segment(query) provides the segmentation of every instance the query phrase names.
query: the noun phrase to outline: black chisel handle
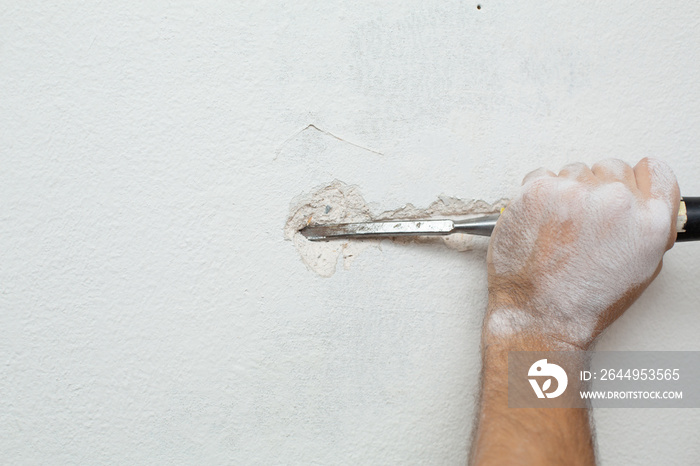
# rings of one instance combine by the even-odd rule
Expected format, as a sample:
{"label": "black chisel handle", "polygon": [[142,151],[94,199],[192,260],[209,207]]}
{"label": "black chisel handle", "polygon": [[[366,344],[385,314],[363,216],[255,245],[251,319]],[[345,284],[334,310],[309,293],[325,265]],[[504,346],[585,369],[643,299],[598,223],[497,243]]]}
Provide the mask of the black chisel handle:
{"label": "black chisel handle", "polygon": [[680,242],[700,240],[700,197],[682,197],[681,206],[678,216],[682,217],[684,205],[685,205],[685,214],[687,218],[683,226],[683,229],[678,231],[676,241]]}

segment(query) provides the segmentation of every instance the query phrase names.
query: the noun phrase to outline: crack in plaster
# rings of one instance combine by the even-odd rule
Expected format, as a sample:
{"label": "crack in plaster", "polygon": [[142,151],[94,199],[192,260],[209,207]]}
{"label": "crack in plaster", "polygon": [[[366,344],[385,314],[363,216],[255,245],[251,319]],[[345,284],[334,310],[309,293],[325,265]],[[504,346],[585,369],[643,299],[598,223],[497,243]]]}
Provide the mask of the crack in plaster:
{"label": "crack in plaster", "polygon": [[307,130],[312,129],[332,137],[339,141],[343,142],[358,148],[364,150],[374,153],[378,155],[384,155],[383,153],[373,149],[357,144],[342,138],[329,131],[320,128],[313,124],[310,124],[296,132],[284,141],[280,146],[277,151],[273,161],[277,160],[282,150],[288,142]]}
{"label": "crack in plaster", "polygon": [[[379,247],[381,239],[343,239],[320,242],[309,241],[298,231],[311,223],[340,223],[363,222],[378,220],[389,220],[443,218],[462,219],[477,215],[499,212],[505,206],[508,200],[502,199],[493,204],[480,200],[465,200],[454,197],[442,196],[425,208],[421,209],[410,204],[374,215],[357,187],[336,180],[329,184],[321,186],[312,192],[301,196],[292,201],[289,216],[284,228],[284,237],[292,242],[309,269],[324,277],[331,277],[334,273],[340,256],[342,255],[344,268],[348,269],[358,254],[370,247]],[[468,251],[488,244],[488,238],[480,237],[464,234],[455,234],[442,237],[397,237],[390,240],[399,243],[441,243],[447,247],[459,251]]]}

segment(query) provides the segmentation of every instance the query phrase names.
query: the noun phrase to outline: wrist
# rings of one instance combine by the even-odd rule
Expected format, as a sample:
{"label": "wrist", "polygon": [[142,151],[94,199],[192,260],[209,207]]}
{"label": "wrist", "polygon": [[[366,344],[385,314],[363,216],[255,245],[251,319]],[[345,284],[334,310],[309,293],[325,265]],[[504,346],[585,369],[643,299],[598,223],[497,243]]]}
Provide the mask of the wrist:
{"label": "wrist", "polygon": [[581,326],[577,328],[571,323],[566,324],[558,322],[556,318],[542,316],[526,308],[518,308],[490,305],[484,320],[482,331],[482,344],[484,352],[519,351],[584,351],[590,348],[593,341],[593,331]]}
{"label": "wrist", "polygon": [[[482,400],[486,403],[507,403],[510,382],[508,377],[512,370],[519,371],[518,367],[525,367],[538,360],[545,359],[554,360],[563,367],[569,376],[569,386],[574,387],[578,386],[579,379],[573,375],[580,371],[588,369],[590,355],[585,347],[571,343],[558,337],[538,331],[525,330],[517,333],[507,334],[498,334],[485,330],[482,336],[482,386],[483,396]],[[525,389],[530,394],[528,385]],[[516,384],[516,394],[518,389]]]}

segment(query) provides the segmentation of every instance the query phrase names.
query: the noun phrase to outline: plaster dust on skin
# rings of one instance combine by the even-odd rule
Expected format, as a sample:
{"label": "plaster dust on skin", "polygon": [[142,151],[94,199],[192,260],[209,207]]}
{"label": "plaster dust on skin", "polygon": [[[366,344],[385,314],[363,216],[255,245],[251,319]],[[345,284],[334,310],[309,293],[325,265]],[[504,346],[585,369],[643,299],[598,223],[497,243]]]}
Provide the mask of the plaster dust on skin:
{"label": "plaster dust on skin", "polygon": [[[590,170],[583,163],[565,166],[558,176],[545,170],[538,170],[525,177],[521,192],[503,213],[494,231],[489,258],[494,280],[501,276],[525,276],[535,284],[528,306],[533,309],[546,309],[558,315],[557,321],[565,323],[567,341],[583,342],[592,332],[601,315],[628,292],[651,279],[656,270],[667,247],[674,220],[674,205],[678,194],[675,176],[665,163],[651,159],[647,160],[650,184],[646,195],[632,168],[623,162],[612,159],[595,164]],[[535,316],[505,307],[492,314],[488,328],[497,333],[509,333],[535,325],[542,325]]]}
{"label": "plaster dust on skin", "polygon": [[[373,214],[357,187],[336,180],[296,199],[293,203],[284,230],[285,238],[293,242],[303,261],[310,269],[324,277],[331,277],[335,271],[338,260],[342,254],[344,267],[349,268],[354,258],[364,250],[370,247],[379,247],[381,239],[340,239],[328,241],[309,241],[298,231],[310,224],[345,223],[391,220],[402,220],[439,218],[464,219],[477,215],[499,212],[507,201],[503,200],[490,204],[480,200],[464,200],[454,197],[440,196],[424,210],[408,204],[397,209]],[[391,240],[400,243],[439,243],[458,251],[466,251],[479,247],[486,249],[489,239],[465,234],[454,234],[442,237],[396,237]]]}

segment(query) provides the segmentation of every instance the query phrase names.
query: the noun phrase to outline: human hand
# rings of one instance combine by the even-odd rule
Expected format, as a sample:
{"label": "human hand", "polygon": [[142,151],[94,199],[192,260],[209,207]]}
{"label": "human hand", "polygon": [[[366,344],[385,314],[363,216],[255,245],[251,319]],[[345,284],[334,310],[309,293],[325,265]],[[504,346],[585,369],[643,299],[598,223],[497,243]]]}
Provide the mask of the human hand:
{"label": "human hand", "polygon": [[502,213],[492,235],[488,251],[489,306],[484,324],[483,339],[486,345],[517,338],[537,341],[540,350],[572,346],[584,349],[628,308],[659,273],[664,252],[673,246],[676,235],[675,227],[680,195],[674,174],[663,161],[645,158],[633,168],[620,160],[612,159],[595,164],[590,170],[585,164],[568,164],[558,175],[543,169],[536,170],[524,178],[521,192]]}

